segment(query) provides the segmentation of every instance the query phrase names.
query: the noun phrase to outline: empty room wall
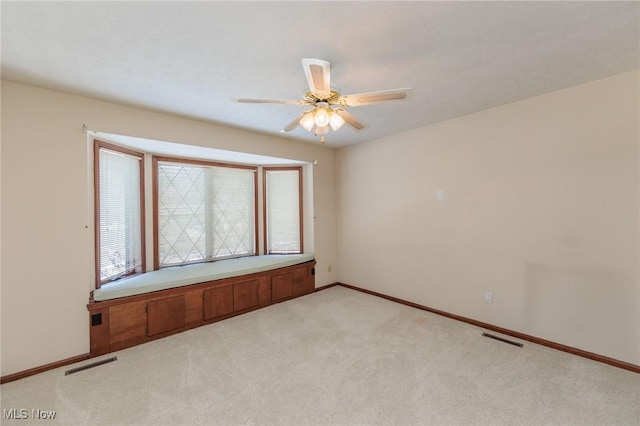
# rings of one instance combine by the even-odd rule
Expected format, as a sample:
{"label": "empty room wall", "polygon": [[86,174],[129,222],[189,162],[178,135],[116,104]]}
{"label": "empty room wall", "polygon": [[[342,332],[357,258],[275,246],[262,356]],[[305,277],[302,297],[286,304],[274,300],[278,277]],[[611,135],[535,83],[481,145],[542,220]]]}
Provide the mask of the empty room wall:
{"label": "empty room wall", "polygon": [[198,121],[91,99],[79,96],[2,81],[2,191],[1,348],[3,376],[89,352],[89,317],[86,307],[93,284],[93,225],[91,219],[92,208],[88,187],[91,171],[87,164],[87,137],[82,130],[83,124],[96,131],[272,156],[318,163],[314,168],[315,252],[318,263],[316,282],[318,286],[334,282],[336,270],[328,274],[328,264],[335,264],[336,233],[334,163],[335,151],[324,147],[247,132]]}
{"label": "empty room wall", "polygon": [[[339,150],[337,159],[338,205],[338,249],[339,281],[627,362],[640,364],[639,206],[640,74],[637,70]],[[485,291],[494,293],[494,303],[484,303]]]}

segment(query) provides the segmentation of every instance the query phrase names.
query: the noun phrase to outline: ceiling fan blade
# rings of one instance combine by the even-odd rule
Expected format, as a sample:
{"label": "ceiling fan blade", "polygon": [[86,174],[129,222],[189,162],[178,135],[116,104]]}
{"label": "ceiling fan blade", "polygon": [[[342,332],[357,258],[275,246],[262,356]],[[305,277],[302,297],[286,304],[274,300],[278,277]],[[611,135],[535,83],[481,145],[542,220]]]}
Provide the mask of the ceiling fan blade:
{"label": "ceiling fan blade", "polygon": [[246,103],[264,103],[275,104],[298,105],[306,105],[307,102],[300,100],[290,100],[268,99],[262,99],[240,98],[235,98],[231,99],[237,102]]}
{"label": "ceiling fan blade", "polygon": [[297,116],[294,120],[282,129],[281,128],[281,132],[287,132],[293,130],[298,126],[301,119],[304,115],[308,113],[308,111],[306,111]]}
{"label": "ceiling fan blade", "polygon": [[357,119],[352,115],[346,111],[342,109],[335,109],[334,112],[338,114],[345,122],[347,124],[356,130],[361,130],[367,127],[367,125]]}
{"label": "ceiling fan blade", "polygon": [[410,99],[413,95],[413,90],[410,88],[403,88],[401,89],[396,89],[372,92],[361,93],[359,94],[345,95],[341,96],[338,103],[344,106],[359,106],[373,104],[383,102],[405,100]]}
{"label": "ceiling fan blade", "polygon": [[321,98],[331,96],[330,77],[330,62],[313,58],[307,58],[302,60],[302,65],[312,94],[317,95]]}

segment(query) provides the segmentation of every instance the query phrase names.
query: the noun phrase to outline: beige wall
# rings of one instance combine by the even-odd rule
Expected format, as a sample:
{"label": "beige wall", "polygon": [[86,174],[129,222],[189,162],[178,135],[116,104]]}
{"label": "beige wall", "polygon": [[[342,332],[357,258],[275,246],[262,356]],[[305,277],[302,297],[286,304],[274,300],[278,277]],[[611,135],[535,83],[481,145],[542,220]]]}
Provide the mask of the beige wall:
{"label": "beige wall", "polygon": [[[639,168],[640,72],[631,72],[339,150],[337,158],[339,277],[341,281],[453,313],[640,365],[639,194]],[[494,304],[484,303],[484,291],[494,291]]]}
{"label": "beige wall", "polygon": [[[88,181],[91,169],[87,167],[87,136],[81,131],[84,122],[91,130],[308,161],[319,160],[314,168],[315,246],[317,265],[316,286],[336,282],[336,233],[334,163],[336,151],[315,145],[266,136],[178,117],[3,81],[2,86],[2,138],[1,179],[2,183],[1,352],[1,374],[6,375],[89,352],[89,330],[86,306],[92,284],[92,228]],[[333,272],[328,274],[328,265],[334,265]]]}

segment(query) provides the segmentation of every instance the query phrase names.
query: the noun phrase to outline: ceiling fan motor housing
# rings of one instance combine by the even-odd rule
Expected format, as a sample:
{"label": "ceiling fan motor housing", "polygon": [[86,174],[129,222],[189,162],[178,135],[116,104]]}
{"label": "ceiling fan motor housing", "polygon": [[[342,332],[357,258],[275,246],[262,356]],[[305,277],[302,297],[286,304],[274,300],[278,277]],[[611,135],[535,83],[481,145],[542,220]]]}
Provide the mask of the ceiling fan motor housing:
{"label": "ceiling fan motor housing", "polygon": [[310,91],[306,91],[303,97],[304,101],[310,105],[314,105],[318,102],[325,102],[330,105],[339,104],[340,93],[334,89],[332,89],[329,96],[323,96],[315,94]]}

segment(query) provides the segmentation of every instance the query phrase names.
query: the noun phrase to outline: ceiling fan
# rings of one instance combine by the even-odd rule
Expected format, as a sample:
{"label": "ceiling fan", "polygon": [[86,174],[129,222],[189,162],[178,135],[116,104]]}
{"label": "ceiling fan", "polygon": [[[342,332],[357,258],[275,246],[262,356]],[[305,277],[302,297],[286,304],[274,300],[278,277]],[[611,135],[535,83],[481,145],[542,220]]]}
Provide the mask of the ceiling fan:
{"label": "ceiling fan", "polygon": [[414,91],[410,88],[405,88],[346,95],[342,95],[330,85],[330,63],[324,60],[312,58],[302,59],[302,64],[309,86],[309,90],[305,92],[302,100],[256,99],[246,98],[234,99],[239,102],[250,103],[266,103],[309,106],[313,108],[303,112],[280,131],[285,132],[292,131],[299,125],[308,131],[321,136],[321,142],[324,143],[324,135],[329,132],[329,127],[336,131],[345,123],[358,131],[368,126],[348,112],[343,108],[374,104],[383,102],[405,100],[412,97]]}

